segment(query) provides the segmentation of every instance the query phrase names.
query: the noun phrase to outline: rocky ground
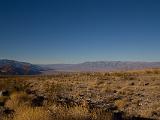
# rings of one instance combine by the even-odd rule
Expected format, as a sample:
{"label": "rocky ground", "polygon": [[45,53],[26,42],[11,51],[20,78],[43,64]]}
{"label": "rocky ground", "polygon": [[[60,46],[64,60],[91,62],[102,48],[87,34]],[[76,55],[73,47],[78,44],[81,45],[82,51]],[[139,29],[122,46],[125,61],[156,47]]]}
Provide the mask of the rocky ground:
{"label": "rocky ground", "polygon": [[[160,120],[160,70],[156,69],[150,70],[133,71],[123,72],[91,73],[57,73],[53,75],[36,76],[10,77],[1,77],[0,96],[1,116],[6,116],[2,118],[4,119],[15,120],[18,115],[19,102],[20,103],[26,106],[31,106],[32,109],[38,107],[38,109],[43,107],[44,113],[47,111],[46,116],[50,116],[46,120],[50,119],[52,120],[59,119],[70,120],[68,119],[79,120],[116,120],[149,120],[151,119]],[[16,98],[17,104],[13,99]],[[32,119],[35,120],[41,120],[39,119]]]}

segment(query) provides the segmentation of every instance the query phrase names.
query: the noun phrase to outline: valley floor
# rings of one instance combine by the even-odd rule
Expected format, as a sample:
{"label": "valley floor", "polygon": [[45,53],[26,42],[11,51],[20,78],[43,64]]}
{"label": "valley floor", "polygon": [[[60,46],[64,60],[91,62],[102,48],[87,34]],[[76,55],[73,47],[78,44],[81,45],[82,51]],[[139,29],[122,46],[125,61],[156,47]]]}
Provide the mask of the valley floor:
{"label": "valley floor", "polygon": [[122,72],[114,72],[98,73],[94,72],[90,73],[57,73],[53,75],[31,76],[1,76],[0,79],[0,120],[132,120],[130,119],[137,120],[147,120],[151,119],[160,120],[160,69],[149,69],[147,70],[132,71]]}

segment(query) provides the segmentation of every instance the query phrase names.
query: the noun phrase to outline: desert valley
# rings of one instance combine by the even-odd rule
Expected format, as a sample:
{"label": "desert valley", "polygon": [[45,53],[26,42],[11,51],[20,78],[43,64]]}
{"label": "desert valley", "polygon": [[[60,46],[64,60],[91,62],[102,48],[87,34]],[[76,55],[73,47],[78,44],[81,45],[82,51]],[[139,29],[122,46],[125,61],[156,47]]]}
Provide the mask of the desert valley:
{"label": "desert valley", "polygon": [[160,120],[160,29],[160,0],[0,0],[0,120]]}
{"label": "desert valley", "polygon": [[[160,74],[159,63],[141,63],[137,64],[129,62],[125,63],[126,62],[100,62],[98,65],[98,62],[87,63],[79,69],[80,68],[76,67],[81,65],[76,65],[75,69],[80,71],[70,72],[70,66],[73,70],[73,65],[59,65],[61,69],[64,68],[63,70],[55,71],[58,67],[52,70],[52,74],[45,74],[52,69],[46,66],[42,65],[40,66],[27,63],[8,60],[0,60],[2,61],[0,65],[1,69],[0,84],[0,112],[1,120],[160,120],[160,103],[159,105],[160,98]],[[100,71],[99,72],[100,68],[106,68],[104,72]],[[121,68],[125,68],[126,66],[133,69],[118,69]],[[88,68],[88,72],[86,68],[83,72],[82,72],[82,67]],[[101,66],[106,63],[105,67]],[[90,68],[87,66],[92,66]],[[17,72],[20,70],[22,72]],[[106,66],[109,65],[110,67]]]}

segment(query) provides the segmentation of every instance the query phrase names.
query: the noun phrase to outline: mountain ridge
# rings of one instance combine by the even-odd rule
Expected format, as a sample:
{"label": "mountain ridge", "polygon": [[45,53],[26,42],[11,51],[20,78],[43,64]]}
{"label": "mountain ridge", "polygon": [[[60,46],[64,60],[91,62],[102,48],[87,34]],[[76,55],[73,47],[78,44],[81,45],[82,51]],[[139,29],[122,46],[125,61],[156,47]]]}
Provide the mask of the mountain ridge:
{"label": "mountain ridge", "polygon": [[13,60],[4,59],[0,59],[0,75],[32,75],[41,74],[41,71],[43,71],[43,68],[37,65],[34,65],[30,63],[17,61]]}
{"label": "mountain ridge", "polygon": [[54,69],[60,71],[104,71],[125,70],[134,70],[138,69],[153,68],[160,68],[160,62],[147,62],[143,61],[145,62],[139,61],[96,61],[92,62],[87,62],[76,64],[53,64],[43,65],[51,69]]}
{"label": "mountain ridge", "polygon": [[55,72],[97,72],[114,71],[118,71],[131,70],[135,70],[153,68],[160,68],[160,62],[145,62],[139,61],[141,62],[135,61],[100,61],[86,62],[75,64],[34,64],[12,60],[4,59],[0,59],[0,75],[30,75],[45,74],[49,73],[51,74]]}

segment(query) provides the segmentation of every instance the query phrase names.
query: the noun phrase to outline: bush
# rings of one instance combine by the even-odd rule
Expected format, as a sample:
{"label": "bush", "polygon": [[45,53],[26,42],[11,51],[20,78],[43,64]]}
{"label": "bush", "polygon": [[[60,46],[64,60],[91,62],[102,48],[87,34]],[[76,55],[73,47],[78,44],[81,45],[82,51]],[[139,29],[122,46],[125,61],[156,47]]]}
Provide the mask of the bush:
{"label": "bush", "polygon": [[14,114],[13,120],[51,120],[51,116],[49,112],[43,108],[41,107],[37,108],[36,106],[35,108],[27,106],[20,106],[16,111],[15,116]]}
{"label": "bush", "polygon": [[28,95],[24,92],[15,92],[11,94],[10,99],[7,100],[5,104],[5,106],[10,108],[13,109],[17,109],[20,105],[25,104],[30,104],[29,101],[30,99]]}

